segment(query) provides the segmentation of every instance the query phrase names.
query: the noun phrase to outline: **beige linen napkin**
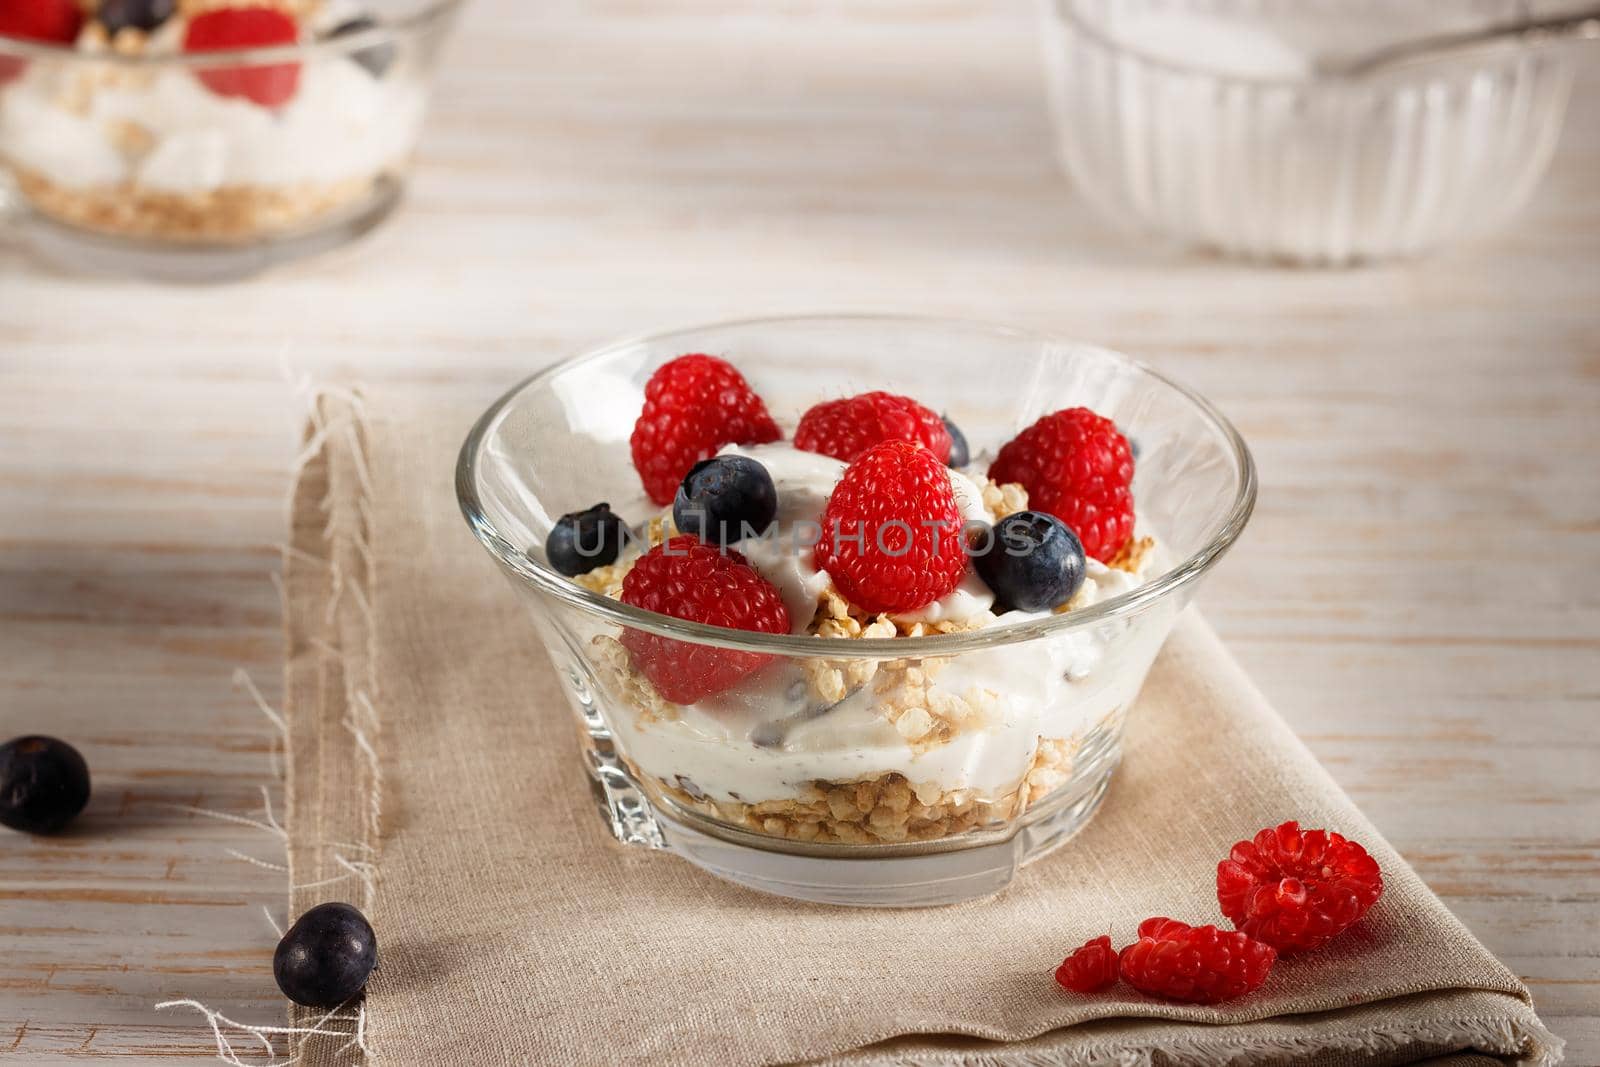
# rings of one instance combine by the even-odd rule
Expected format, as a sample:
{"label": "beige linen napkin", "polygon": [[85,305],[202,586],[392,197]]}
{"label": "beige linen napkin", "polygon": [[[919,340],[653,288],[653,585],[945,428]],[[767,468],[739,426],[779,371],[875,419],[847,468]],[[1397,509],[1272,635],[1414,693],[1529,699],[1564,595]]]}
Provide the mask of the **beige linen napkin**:
{"label": "beige linen napkin", "polygon": [[[1552,1064],[1561,1047],[1534,1015],[1526,989],[1447,911],[1312,759],[1197,616],[1180,623],[1131,717],[1125,761],[1100,815],[1076,840],[1026,869],[1001,895],[957,906],[900,911],[857,910],[782,901],[722,883],[671,856],[615,846],[595,811],[568,708],[520,601],[467,531],[454,504],[452,466],[473,411],[440,409],[413,395],[323,395],[294,501],[293,544],[287,559],[291,854],[294,912],[331,898],[364,906],[378,932],[381,962],[365,1000],[365,1055],[341,1038],[303,1041],[304,1062],[412,1064],[760,1064],[817,1061],[854,1064],[1393,1064],[1471,1052]],[[1120,987],[1092,999],[1063,993],[1050,977],[1065,951],[1102,932],[1123,944],[1147,915],[1217,922],[1214,867],[1234,840],[1287,818],[1338,829],[1365,843],[1385,869],[1387,894],[1361,924],[1321,953],[1281,962],[1258,994],[1214,1008],[1160,1004]]]}

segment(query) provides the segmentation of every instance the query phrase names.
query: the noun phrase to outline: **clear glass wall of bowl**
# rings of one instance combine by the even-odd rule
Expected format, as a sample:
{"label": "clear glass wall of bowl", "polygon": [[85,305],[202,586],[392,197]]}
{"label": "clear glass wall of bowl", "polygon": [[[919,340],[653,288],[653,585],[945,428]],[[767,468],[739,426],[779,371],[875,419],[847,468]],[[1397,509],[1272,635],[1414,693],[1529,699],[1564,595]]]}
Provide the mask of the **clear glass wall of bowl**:
{"label": "clear glass wall of bowl", "polygon": [[[1119,757],[1123,724],[1153,659],[1188,594],[1185,590],[1127,617],[1020,640],[1002,638],[953,651],[895,648],[896,642],[813,638],[811,656],[731,649],[599,621],[578,607],[533,602],[569,697],[597,745],[597,766],[618,769],[665,817],[751,845],[820,856],[972,846],[1010,839],[1024,819],[1052,819],[1050,834],[1065,839],[1092,815]],[[760,668],[727,691],[687,706],[670,704],[635,666],[639,654],[691,660],[696,656],[741,657]],[[649,835],[630,811],[613,814],[622,836]]]}
{"label": "clear glass wall of bowl", "polygon": [[361,8],[371,25],[334,35],[333,15],[354,9],[317,6],[330,19],[300,25],[301,43],[251,52],[184,52],[181,15],[128,45],[122,36],[109,42],[89,24],[72,48],[0,39],[0,204],[0,226],[14,225],[39,253],[76,269],[200,281],[245,276],[274,263],[335,247],[379,224],[398,203],[423,124],[436,66],[459,0],[371,0]]}
{"label": "clear glass wall of bowl", "polygon": [[[1152,660],[1200,576],[1242,528],[1254,495],[1254,474],[1237,435],[1206,404],[1120,356],[1095,348],[984,325],[895,318],[808,318],[712,327],[619,345],[540,376],[510,394],[480,422],[463,451],[457,482],[467,520],[522,595],[585,734],[603,812],[620,841],[671,849],[726,877],[790,896],[863,904],[938,903],[994,891],[1024,862],[1065,840],[1093,815],[1119,757],[1121,731]],[[1158,536],[1163,566],[1128,604],[1111,600],[1073,615],[941,636],[882,640],[741,634],[647,615],[577,587],[544,566],[541,545],[557,516],[603,500],[635,524],[657,512],[643,497],[626,445],[649,372],[668,358],[690,351],[720,352],[744,372],[787,433],[826,380],[832,394],[878,388],[916,395],[963,426],[976,456],[984,456],[1045,411],[1082,403],[1114,418],[1140,442],[1135,491],[1142,527]],[[667,702],[643,677],[637,657],[741,656],[751,672],[726,692],[686,705]]]}
{"label": "clear glass wall of bowl", "polygon": [[1428,64],[1367,78],[1313,77],[1306,67],[1315,57],[1359,54],[1400,37],[1481,27],[1513,17],[1525,8],[1518,0],[1247,0],[1045,0],[1045,50],[1060,157],[1079,191],[1111,221],[1231,254],[1311,265],[1333,265],[1415,254],[1497,227],[1525,203],[1550,161],[1564,118],[1575,62],[1571,51],[1522,50]]}

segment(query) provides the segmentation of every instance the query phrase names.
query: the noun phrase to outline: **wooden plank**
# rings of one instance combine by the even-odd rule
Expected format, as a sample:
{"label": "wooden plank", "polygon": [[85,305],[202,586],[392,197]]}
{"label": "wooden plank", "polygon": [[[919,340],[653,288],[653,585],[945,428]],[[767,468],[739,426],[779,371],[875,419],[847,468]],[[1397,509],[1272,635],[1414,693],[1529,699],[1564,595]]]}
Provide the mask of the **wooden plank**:
{"label": "wooden plank", "polygon": [[268,972],[283,876],[229,855],[281,863],[279,842],[258,829],[192,814],[185,805],[259,819],[264,786],[276,803],[269,726],[231,676],[241,666],[277,699],[278,599],[269,582],[301,407],[285,375],[408,382],[485,399],[550,360],[612,336],[714,318],[817,308],[932,310],[1047,328],[1125,349],[1200,387],[1236,419],[1256,449],[1263,489],[1255,523],[1203,593],[1202,604],[1256,680],[1338,778],[1480,938],[1526,978],[1574,1064],[1600,1062],[1600,714],[1597,680],[1600,408],[1600,74],[1586,70],[1552,175],[1527,213],[1505,233],[1424,262],[1345,272],[1261,270],[1124,240],[1090,213],[1055,170],[1029,13],[961,0],[767,7],[716,0],[607,0],[581,8],[479,0],[452,50],[406,212],[361,247],[245,285],[193,290],[59,276],[0,246],[0,734],[46,729],[80,742],[95,768],[96,802],[77,833],[53,842],[8,839],[0,860],[0,1058],[33,1064],[112,1056],[137,1063],[215,1052],[197,1015],[153,1013],[154,1001],[195,994],[238,1019],[272,1023],[283,1013]]}

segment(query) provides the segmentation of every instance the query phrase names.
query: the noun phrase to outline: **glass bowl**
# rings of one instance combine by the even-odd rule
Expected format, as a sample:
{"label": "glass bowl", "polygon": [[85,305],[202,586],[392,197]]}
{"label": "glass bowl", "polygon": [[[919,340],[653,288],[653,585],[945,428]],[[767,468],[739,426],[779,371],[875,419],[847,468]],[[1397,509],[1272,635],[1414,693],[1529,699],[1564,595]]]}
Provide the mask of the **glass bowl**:
{"label": "glass bowl", "polygon": [[[784,896],[856,905],[899,906],[946,903],[997,891],[1027,862],[1066,840],[1093,816],[1118,761],[1123,721],[1168,630],[1204,575],[1241,532],[1253,507],[1256,481],[1251,456],[1237,432],[1207,401],[1138,363],[1101,348],[999,326],[924,318],[800,317],[714,325],[616,343],[537,374],[495,402],[469,433],[457,467],[457,495],[469,526],[523,596],[583,730],[601,807],[618,841],[677,853],[724,878]],[[692,351],[720,354],[741,370],[789,437],[800,413],[820,400],[877,388],[912,395],[962,426],[981,472],[994,449],[1045,412],[1084,404],[1115,420],[1140,447],[1134,486],[1140,534],[1154,534],[1161,564],[1121,594],[1101,567],[1106,597],[1063,614],[1009,615],[987,628],[874,640],[759,634],[701,625],[643,611],[581,586],[548,566],[542,546],[557,517],[603,500],[636,525],[656,515],[630,461],[629,439],[649,375],[664,361]],[[688,707],[670,704],[634,669],[628,648],[657,638],[682,657],[746,655],[766,664],[730,691]],[[774,468],[781,508],[791,485]]]}
{"label": "glass bowl", "polygon": [[1575,68],[1570,51],[1513,47],[1362,76],[1318,74],[1338,63],[1403,39],[1486,27],[1524,14],[1519,0],[1174,0],[1045,0],[1045,45],[1055,128],[1062,161],[1084,197],[1113,221],[1165,235],[1191,245],[1256,259],[1327,267],[1415,254],[1495,228],[1524,203],[1548,166],[1560,133]]}
{"label": "glass bowl", "polygon": [[301,42],[266,48],[184,51],[185,34],[209,9],[203,0],[190,0],[148,33],[124,26],[113,35],[91,16],[71,46],[0,37],[0,207],[0,226],[10,221],[39,254],[74,269],[188,281],[224,280],[248,275],[279,262],[336,247],[375,227],[397,204],[424,115],[440,48],[463,0],[278,0],[273,7],[295,19]]}

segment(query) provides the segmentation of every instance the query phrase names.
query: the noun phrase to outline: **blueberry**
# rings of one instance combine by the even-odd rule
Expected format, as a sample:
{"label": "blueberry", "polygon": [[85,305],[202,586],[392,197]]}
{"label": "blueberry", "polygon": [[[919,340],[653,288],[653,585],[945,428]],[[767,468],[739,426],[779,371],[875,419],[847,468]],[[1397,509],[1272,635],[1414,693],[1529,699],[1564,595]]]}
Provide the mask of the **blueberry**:
{"label": "blueberry", "polygon": [[1008,515],[993,526],[991,537],[975,536],[971,550],[975,569],[996,596],[995,612],[1010,610],[1041,611],[1052,609],[1069,600],[1083,584],[1086,568],[1085,552],[1076,533],[1055,516],[1043,512],[1023,511]]}
{"label": "blueberry", "polygon": [[86,762],[75,748],[62,740],[43,736],[23,736],[0,745],[0,824],[20,831],[37,834],[51,834],[60,830],[84,809],[90,797],[90,775]]}
{"label": "blueberry", "polygon": [[146,32],[152,31],[167,21],[174,12],[177,0],[101,0],[97,18],[111,36],[125,28],[132,28]]}
{"label": "blueberry", "polygon": [[550,532],[545,545],[545,555],[550,565],[561,574],[572,577],[615,562],[631,535],[622,519],[610,511],[608,503],[601,502],[586,510],[562,515]]}
{"label": "blueberry", "polygon": [[279,987],[288,998],[304,1006],[324,1009],[336,1007],[361,992],[377,962],[377,944],[372,926],[357,908],[346,903],[324,903],[305,912],[289,929],[277,946],[273,962],[274,975]]}
{"label": "blueberry", "polygon": [[[382,77],[392,66],[396,57],[396,47],[391,41],[355,50],[350,55],[351,59],[369,71],[375,78]],[[331,40],[378,28],[379,22],[369,15],[359,15],[337,25],[328,35]]]}
{"label": "blueberry", "polygon": [[709,544],[731,545],[745,536],[762,534],[775,520],[778,502],[776,488],[766,468],[755,460],[743,456],[715,456],[692,467],[679,487],[673,506],[673,519],[678,531],[696,535]]}
{"label": "blueberry", "polygon": [[948,466],[952,468],[963,468],[967,466],[970,460],[969,448],[967,440],[961,430],[946,416],[941,416],[945,427],[951,438],[952,443],[948,462]]}

